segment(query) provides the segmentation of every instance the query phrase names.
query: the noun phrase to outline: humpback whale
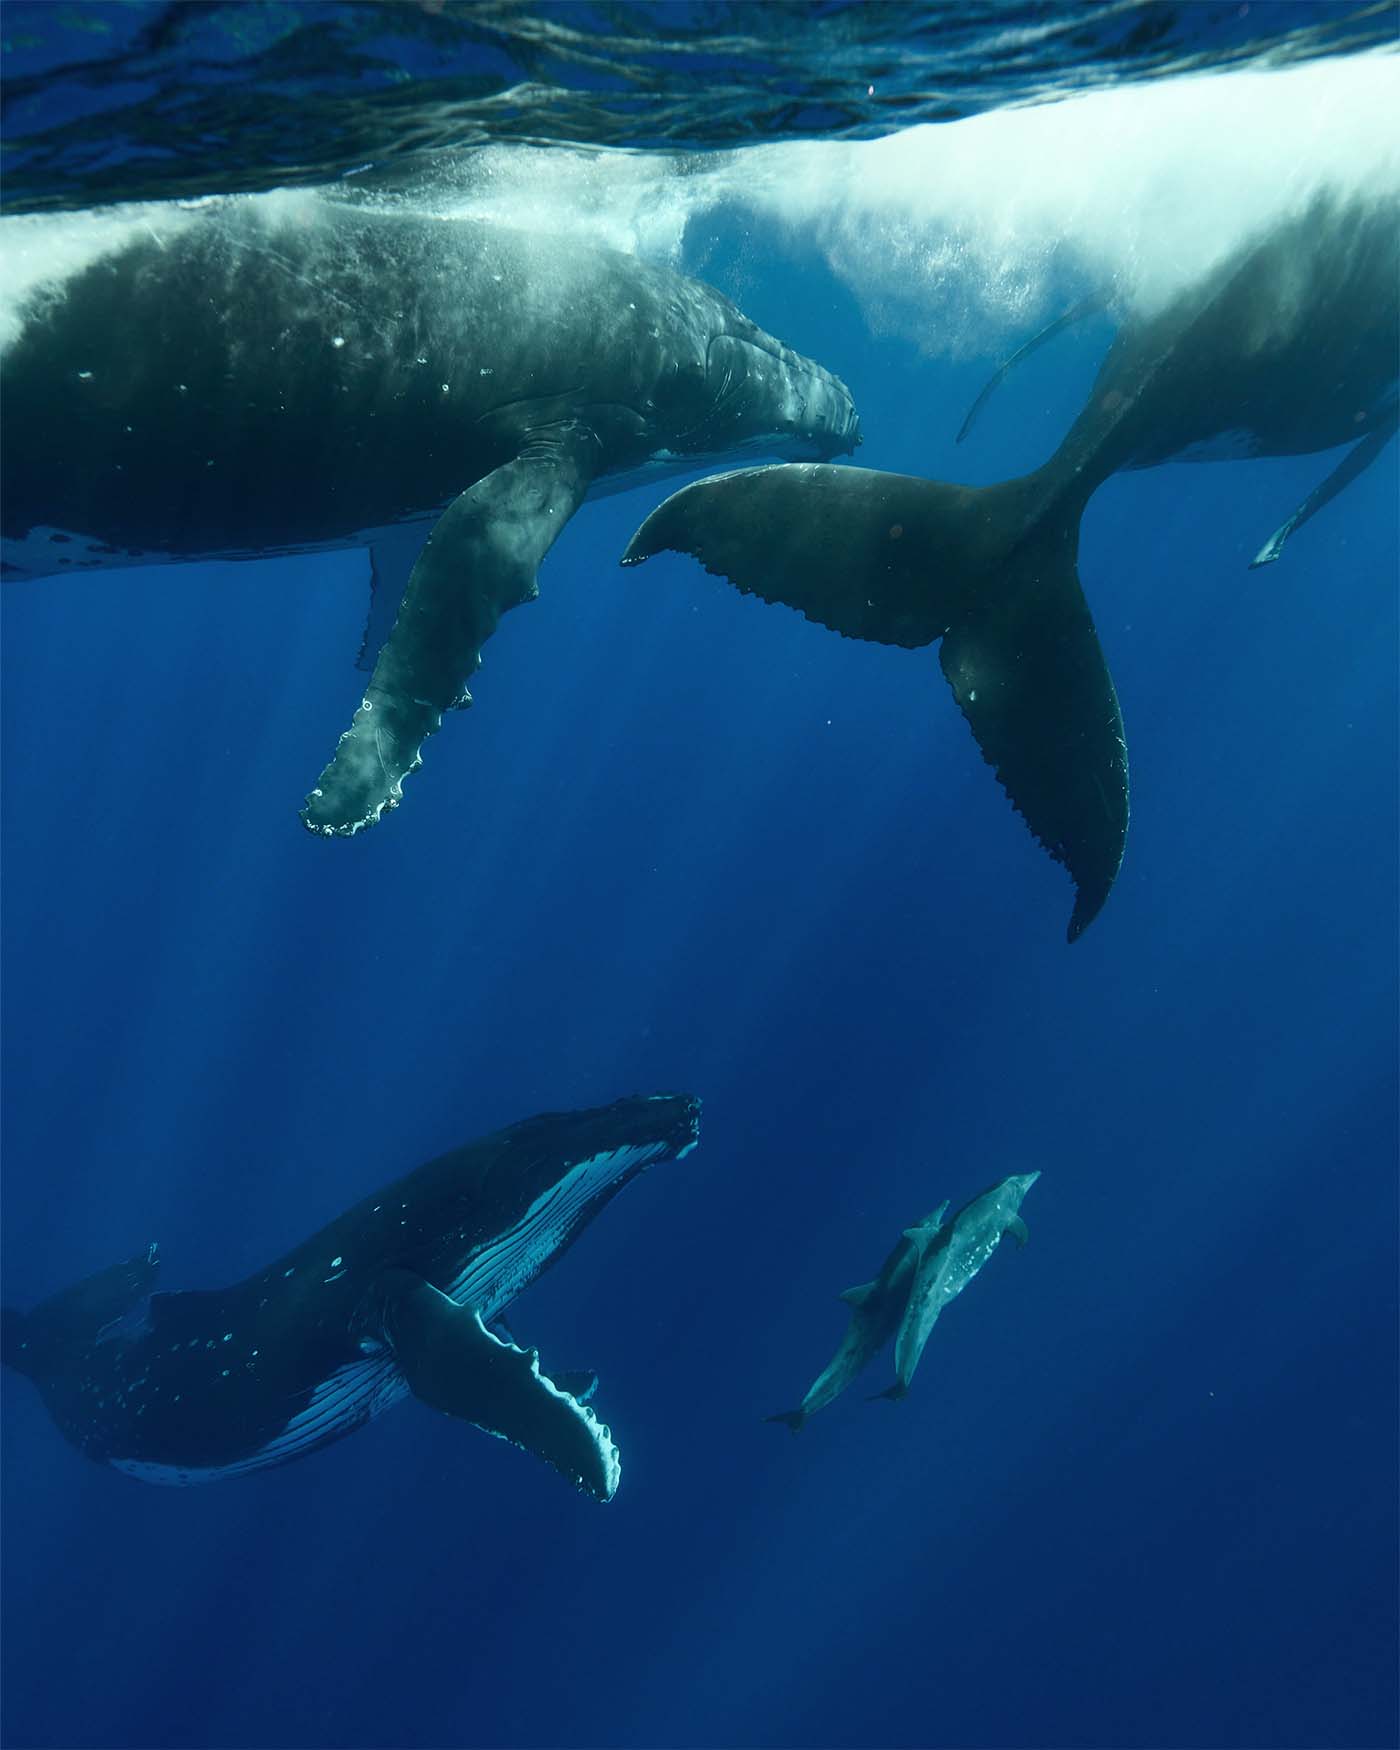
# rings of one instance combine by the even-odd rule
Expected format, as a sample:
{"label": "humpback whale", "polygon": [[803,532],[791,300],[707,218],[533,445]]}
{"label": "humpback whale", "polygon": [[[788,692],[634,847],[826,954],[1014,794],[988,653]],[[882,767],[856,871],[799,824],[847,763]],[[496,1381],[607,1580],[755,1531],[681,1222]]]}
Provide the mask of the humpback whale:
{"label": "humpback whale", "polygon": [[684,1094],[629,1097],[604,1108],[534,1117],[433,1160],[360,1202],[285,1256],[232,1288],[160,1292],[155,1245],[66,1289],[26,1313],[6,1307],[0,1325],[0,1360],[33,1380],[60,1431],[86,1455],[149,1482],[189,1485],[291,1461],[350,1433],[408,1394],[536,1454],[597,1500],[610,1500],[620,1481],[620,1460],[609,1431],[587,1405],[592,1376],[543,1373],[536,1350],[523,1350],[499,1330],[500,1315],[567,1247],[623,1186],[653,1162],[682,1158],[698,1141],[699,1101]]}
{"label": "humpback whale", "polygon": [[940,664],[982,752],[1036,839],[1069,871],[1077,893],[1067,936],[1074,942],[1103,907],[1121,866],[1129,817],[1128,762],[1120,706],[1077,575],[1080,520],[1095,490],[1116,471],[1225,456],[1283,456],[1352,445],[1335,470],[1261,548],[1255,564],[1276,558],[1287,537],[1369,465],[1395,432],[1400,224],[1393,200],[1322,199],[1243,246],[1156,315],[1125,325],[1109,351],[1082,412],[1049,462],[1027,476],[980,489],[847,467],[797,465],[744,470],[695,483],[673,495],[638,529],[621,562],[635,565],[665,548],[686,553],[745,592],[788,605],[844,636],[912,648],[940,640]]}
{"label": "humpback whale", "polygon": [[1011,1175],[966,1203],[947,1221],[947,1199],[930,1215],[904,1231],[872,1280],[843,1291],[840,1297],[851,1308],[848,1328],[831,1362],[811,1385],[798,1407],[766,1418],[799,1432],[809,1418],[843,1392],[893,1336],[895,1340],[896,1383],[881,1397],[903,1398],[939,1313],[983,1267],[1008,1231],[1024,1246],[1028,1236],[1019,1205],[1040,1174]]}
{"label": "humpback whale", "polygon": [[[8,438],[0,458],[0,532],[6,576],[209,556],[244,557],[353,544],[370,546],[377,588],[398,610],[351,724],[303,807],[303,823],[317,835],[353,835],[401,801],[403,781],[449,708],[468,706],[481,648],[504,612],[536,596],[539,565],[590,488],[623,485],[645,468],[691,468],[730,452],[817,458],[849,453],[860,441],[858,416],[841,380],[774,339],[708,286],[604,248],[480,221],[444,219],[311,195],[231,198],[129,229],[118,244],[60,284],[38,288],[0,365]],[[372,625],[389,619],[378,599]]]}

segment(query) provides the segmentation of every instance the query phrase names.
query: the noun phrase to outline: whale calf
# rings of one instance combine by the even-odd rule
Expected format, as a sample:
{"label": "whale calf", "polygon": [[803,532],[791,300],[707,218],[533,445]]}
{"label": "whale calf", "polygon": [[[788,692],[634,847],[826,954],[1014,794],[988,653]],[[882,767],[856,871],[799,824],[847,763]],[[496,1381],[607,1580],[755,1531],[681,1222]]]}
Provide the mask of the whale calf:
{"label": "whale calf", "polygon": [[766,1418],[799,1432],[809,1418],[843,1392],[893,1337],[895,1341],[896,1384],[879,1396],[896,1398],[904,1396],[940,1311],[983,1267],[1008,1231],[1023,1245],[1028,1233],[1019,1214],[1020,1204],[1040,1173],[1009,1176],[965,1204],[947,1221],[947,1200],[932,1214],[904,1231],[872,1280],[843,1291],[840,1298],[851,1307],[849,1326],[831,1362],[811,1385],[798,1407]]}
{"label": "whale calf", "polygon": [[654,1162],[683,1158],[698,1140],[699,1101],[687,1094],[627,1098],[604,1108],[531,1118],[427,1163],[364,1200],[278,1261],[228,1289],[158,1292],[155,1245],[57,1294],[27,1313],[5,1307],[0,1327],[0,1360],[33,1380],[60,1431],[86,1455],[149,1482],[189,1485],[287,1462],[341,1438],[408,1394],[537,1454],[595,1499],[610,1500],[620,1479],[620,1458],[608,1430],[587,1405],[592,1376],[543,1373],[537,1356],[496,1331],[503,1310],[553,1262],[624,1185]]}
{"label": "whale calf", "polygon": [[731,452],[817,458],[849,453],[861,439],[855,408],[841,380],[778,342],[707,285],[604,248],[486,223],[305,195],[231,198],[131,226],[118,243],[57,285],[39,286],[0,365],[7,440],[0,455],[0,552],[7,577],[208,556],[243,557],[356,544],[370,547],[376,580],[376,627],[398,609],[351,724],[302,811],[313,833],[349,836],[400,802],[403,783],[448,709],[467,705],[481,647],[506,611],[536,596],[539,565],[588,490],[656,469],[692,467]]}
{"label": "whale calf", "polygon": [[1115,472],[1179,460],[1292,455],[1352,445],[1336,469],[1260,549],[1255,564],[1276,558],[1286,538],[1372,462],[1395,432],[1400,225],[1394,200],[1317,199],[1305,211],[1251,240],[1155,316],[1125,325],[1108,353],[1084,408],[1052,459],[1028,476],[979,489],[847,467],[796,465],[743,470],[683,487],[641,525],[622,559],[631,566],[666,548],[689,554],[745,592],[788,605],[845,636],[912,648],[939,641],[941,667],[982,752],[1037,840],[1068,870],[1077,892],[1067,935],[1073,942],[1102,909],[1121,866],[1129,819],[1128,760],[1120,706],[1076,572],[1081,518],[1094,491]]}

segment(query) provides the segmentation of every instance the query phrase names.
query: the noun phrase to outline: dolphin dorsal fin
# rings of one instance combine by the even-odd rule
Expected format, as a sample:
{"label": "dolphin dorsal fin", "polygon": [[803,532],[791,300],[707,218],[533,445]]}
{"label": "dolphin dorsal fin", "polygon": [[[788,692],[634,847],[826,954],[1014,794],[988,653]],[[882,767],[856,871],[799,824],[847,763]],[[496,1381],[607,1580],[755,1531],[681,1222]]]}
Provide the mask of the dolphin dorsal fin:
{"label": "dolphin dorsal fin", "polygon": [[876,1287],[875,1281],[871,1281],[848,1288],[840,1293],[839,1298],[853,1307],[861,1307],[870,1299]]}

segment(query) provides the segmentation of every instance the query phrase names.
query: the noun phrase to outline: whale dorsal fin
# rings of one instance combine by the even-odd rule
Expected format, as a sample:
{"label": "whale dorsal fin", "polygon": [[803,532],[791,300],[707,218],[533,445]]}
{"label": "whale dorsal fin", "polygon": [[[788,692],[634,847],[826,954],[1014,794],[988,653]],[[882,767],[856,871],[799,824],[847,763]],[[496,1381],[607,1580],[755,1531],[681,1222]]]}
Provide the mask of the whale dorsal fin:
{"label": "whale dorsal fin", "polygon": [[875,1291],[876,1285],[874,1280],[848,1288],[842,1292],[838,1298],[854,1307],[861,1307],[869,1300]]}
{"label": "whale dorsal fin", "polygon": [[486,1329],[476,1308],[459,1305],[422,1278],[406,1270],[390,1270],[377,1279],[372,1292],[376,1305],[376,1320],[415,1396],[442,1412],[460,1418],[539,1456],[596,1499],[611,1500],[620,1479],[620,1458],[608,1430],[584,1404],[540,1372],[537,1353],[500,1340]]}

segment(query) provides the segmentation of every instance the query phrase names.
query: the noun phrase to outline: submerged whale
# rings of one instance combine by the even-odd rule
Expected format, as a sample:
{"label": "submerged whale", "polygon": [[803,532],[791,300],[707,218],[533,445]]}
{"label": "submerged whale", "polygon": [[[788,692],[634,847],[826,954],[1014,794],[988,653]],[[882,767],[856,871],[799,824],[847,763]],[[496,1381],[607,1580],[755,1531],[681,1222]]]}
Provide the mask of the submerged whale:
{"label": "submerged whale", "polygon": [[502,613],[536,596],[538,565],[590,488],[653,467],[688,468],[733,451],[815,458],[849,453],[861,439],[851,396],[839,379],[766,334],[719,293],[687,277],[575,240],[304,195],[234,198],[130,228],[124,241],[63,282],[35,292],[0,367],[7,440],[0,455],[0,530],[6,576],[206,556],[253,556],[358,543],[372,547],[377,588],[399,608],[352,723],[303,808],[303,823],[320,835],[352,834],[401,801],[403,781],[448,708],[471,704],[468,682]]}
{"label": "submerged whale", "polygon": [[635,565],[665,548],[689,554],[745,592],[786,604],[845,636],[912,648],[940,640],[940,664],[979,746],[1032,833],[1069,872],[1077,890],[1068,938],[1075,941],[1104,905],[1121,865],[1129,817],[1128,762],[1119,703],[1076,572],[1080,522],[1092,494],[1114,472],[1181,460],[1301,454],[1352,445],[1335,470],[1264,545],[1254,563],[1275,559],[1285,539],[1373,461],[1395,431],[1400,220],[1393,200],[1321,200],[1247,244],[1155,316],[1125,325],[1105,359],[1084,409],[1051,460],[1028,476],[979,489],[846,467],[796,465],[745,470],[695,483],[672,496],[638,529],[621,562]]}
{"label": "submerged whale", "polygon": [[1005,1178],[964,1205],[948,1221],[946,1200],[930,1215],[904,1231],[873,1280],[845,1290],[839,1297],[851,1307],[849,1326],[833,1358],[808,1390],[798,1407],[766,1418],[799,1432],[811,1416],[841,1394],[893,1336],[895,1340],[896,1384],[879,1396],[903,1398],[940,1312],[979,1272],[1008,1232],[1023,1246],[1028,1236],[1018,1208],[1039,1175],[1037,1171]]}
{"label": "submerged whale", "polygon": [[159,1293],[155,1245],[55,1295],[27,1313],[5,1307],[0,1325],[0,1360],[32,1379],[61,1432],[87,1456],[150,1482],[192,1484],[290,1461],[346,1435],[408,1394],[537,1454],[595,1499],[610,1500],[619,1483],[621,1462],[609,1432],[587,1405],[592,1377],[542,1373],[537,1356],[489,1328],[625,1184],[653,1162],[682,1158],[698,1141],[699,1102],[689,1095],[631,1097],[599,1109],[531,1118],[424,1165],[361,1202],[268,1268],[225,1290]]}

